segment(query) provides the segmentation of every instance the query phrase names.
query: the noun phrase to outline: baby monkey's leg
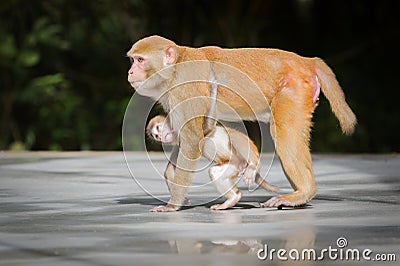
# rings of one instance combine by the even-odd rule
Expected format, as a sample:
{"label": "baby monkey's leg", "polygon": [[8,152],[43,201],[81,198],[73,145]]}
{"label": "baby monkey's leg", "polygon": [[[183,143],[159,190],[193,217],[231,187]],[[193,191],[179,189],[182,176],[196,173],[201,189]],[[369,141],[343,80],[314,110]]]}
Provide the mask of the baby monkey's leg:
{"label": "baby monkey's leg", "polygon": [[216,204],[210,207],[213,210],[222,210],[233,207],[241,198],[241,193],[237,187],[235,181],[239,173],[238,169],[236,165],[225,163],[227,164],[218,165],[214,166],[209,169],[209,174],[212,181],[218,192],[225,196],[227,199],[224,203],[220,204]]}

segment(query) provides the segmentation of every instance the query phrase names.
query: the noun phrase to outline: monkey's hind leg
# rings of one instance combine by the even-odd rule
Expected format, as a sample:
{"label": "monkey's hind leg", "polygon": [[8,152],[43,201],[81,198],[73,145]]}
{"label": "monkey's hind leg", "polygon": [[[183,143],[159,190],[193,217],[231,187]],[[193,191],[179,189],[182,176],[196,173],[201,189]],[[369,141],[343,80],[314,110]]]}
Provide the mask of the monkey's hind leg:
{"label": "monkey's hind leg", "polygon": [[293,89],[283,88],[281,93],[277,95],[272,103],[271,107],[274,117],[274,123],[271,123],[271,132],[275,140],[276,150],[286,176],[291,185],[295,191],[293,193],[276,196],[261,204],[262,207],[297,206],[302,205],[310,201],[316,193],[316,188],[312,168],[311,154],[309,148],[309,140],[311,123],[312,107],[311,98],[307,101],[307,97],[311,97],[300,88]]}
{"label": "monkey's hind leg", "polygon": [[239,173],[237,167],[232,164],[224,164],[220,165],[214,166],[209,169],[209,173],[210,177],[218,192],[225,196],[227,199],[224,203],[220,204],[216,204],[210,207],[211,210],[224,210],[232,207],[236,205],[239,200],[240,200],[242,195],[234,182]]}

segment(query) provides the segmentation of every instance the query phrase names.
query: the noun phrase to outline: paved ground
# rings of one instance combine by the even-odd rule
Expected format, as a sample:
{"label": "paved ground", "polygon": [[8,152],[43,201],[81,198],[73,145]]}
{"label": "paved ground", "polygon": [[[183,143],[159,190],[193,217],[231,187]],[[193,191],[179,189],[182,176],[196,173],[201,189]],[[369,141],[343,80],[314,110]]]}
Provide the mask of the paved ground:
{"label": "paved ground", "polygon": [[[205,171],[198,174],[189,194],[192,204],[202,204],[176,213],[148,213],[149,209],[161,202],[144,192],[140,186],[161,200],[168,200],[168,195],[164,182],[154,169],[161,171],[165,164],[165,157],[161,154],[130,153],[127,157],[137,182],[131,177],[121,152],[109,153],[0,153],[0,265],[164,265],[279,265],[283,262],[273,252],[273,261],[257,259],[257,251],[268,246],[268,251],[282,249],[281,257],[296,257],[296,250],[300,254],[305,251],[315,250],[318,257],[322,253],[325,259],[321,261],[324,265],[348,265],[356,262],[344,260],[346,252],[357,249],[362,253],[367,248],[366,255],[371,261],[361,260],[358,265],[398,265],[400,242],[399,194],[400,190],[400,155],[371,156],[367,155],[314,155],[314,170],[319,191],[317,196],[307,208],[283,210],[257,208],[259,203],[273,196],[261,190],[249,192],[243,187],[243,201],[234,209],[218,212],[209,210],[210,203],[217,195],[210,184],[206,184],[208,179]],[[275,159],[267,180],[289,192],[289,186],[278,163]],[[372,261],[379,254],[389,257],[394,253],[398,262],[382,262]],[[315,261],[303,261],[300,265],[315,265]],[[347,246],[344,241],[337,243],[339,237],[347,239]],[[266,155],[266,161],[271,160],[271,156]],[[149,157],[153,165],[148,165]],[[340,258],[334,260],[335,253]]]}

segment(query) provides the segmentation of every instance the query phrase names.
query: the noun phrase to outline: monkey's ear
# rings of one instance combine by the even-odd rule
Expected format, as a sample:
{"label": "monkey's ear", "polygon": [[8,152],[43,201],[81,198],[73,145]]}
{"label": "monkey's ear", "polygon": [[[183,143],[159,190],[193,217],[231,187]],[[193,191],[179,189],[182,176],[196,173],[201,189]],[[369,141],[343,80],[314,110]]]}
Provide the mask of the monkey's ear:
{"label": "monkey's ear", "polygon": [[178,58],[178,54],[177,47],[173,45],[169,46],[164,49],[164,59],[163,61],[164,65],[168,65],[175,64]]}

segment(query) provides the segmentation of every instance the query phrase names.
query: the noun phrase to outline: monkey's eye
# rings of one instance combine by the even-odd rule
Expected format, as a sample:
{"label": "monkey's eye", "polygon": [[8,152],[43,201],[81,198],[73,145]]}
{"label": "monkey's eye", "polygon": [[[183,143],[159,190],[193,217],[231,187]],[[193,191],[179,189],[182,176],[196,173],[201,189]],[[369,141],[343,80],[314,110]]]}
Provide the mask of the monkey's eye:
{"label": "monkey's eye", "polygon": [[130,57],[129,56],[130,63],[133,64],[134,62],[134,58]]}
{"label": "monkey's eye", "polygon": [[144,61],[144,58],[142,57],[138,57],[137,60],[140,64],[141,63]]}

